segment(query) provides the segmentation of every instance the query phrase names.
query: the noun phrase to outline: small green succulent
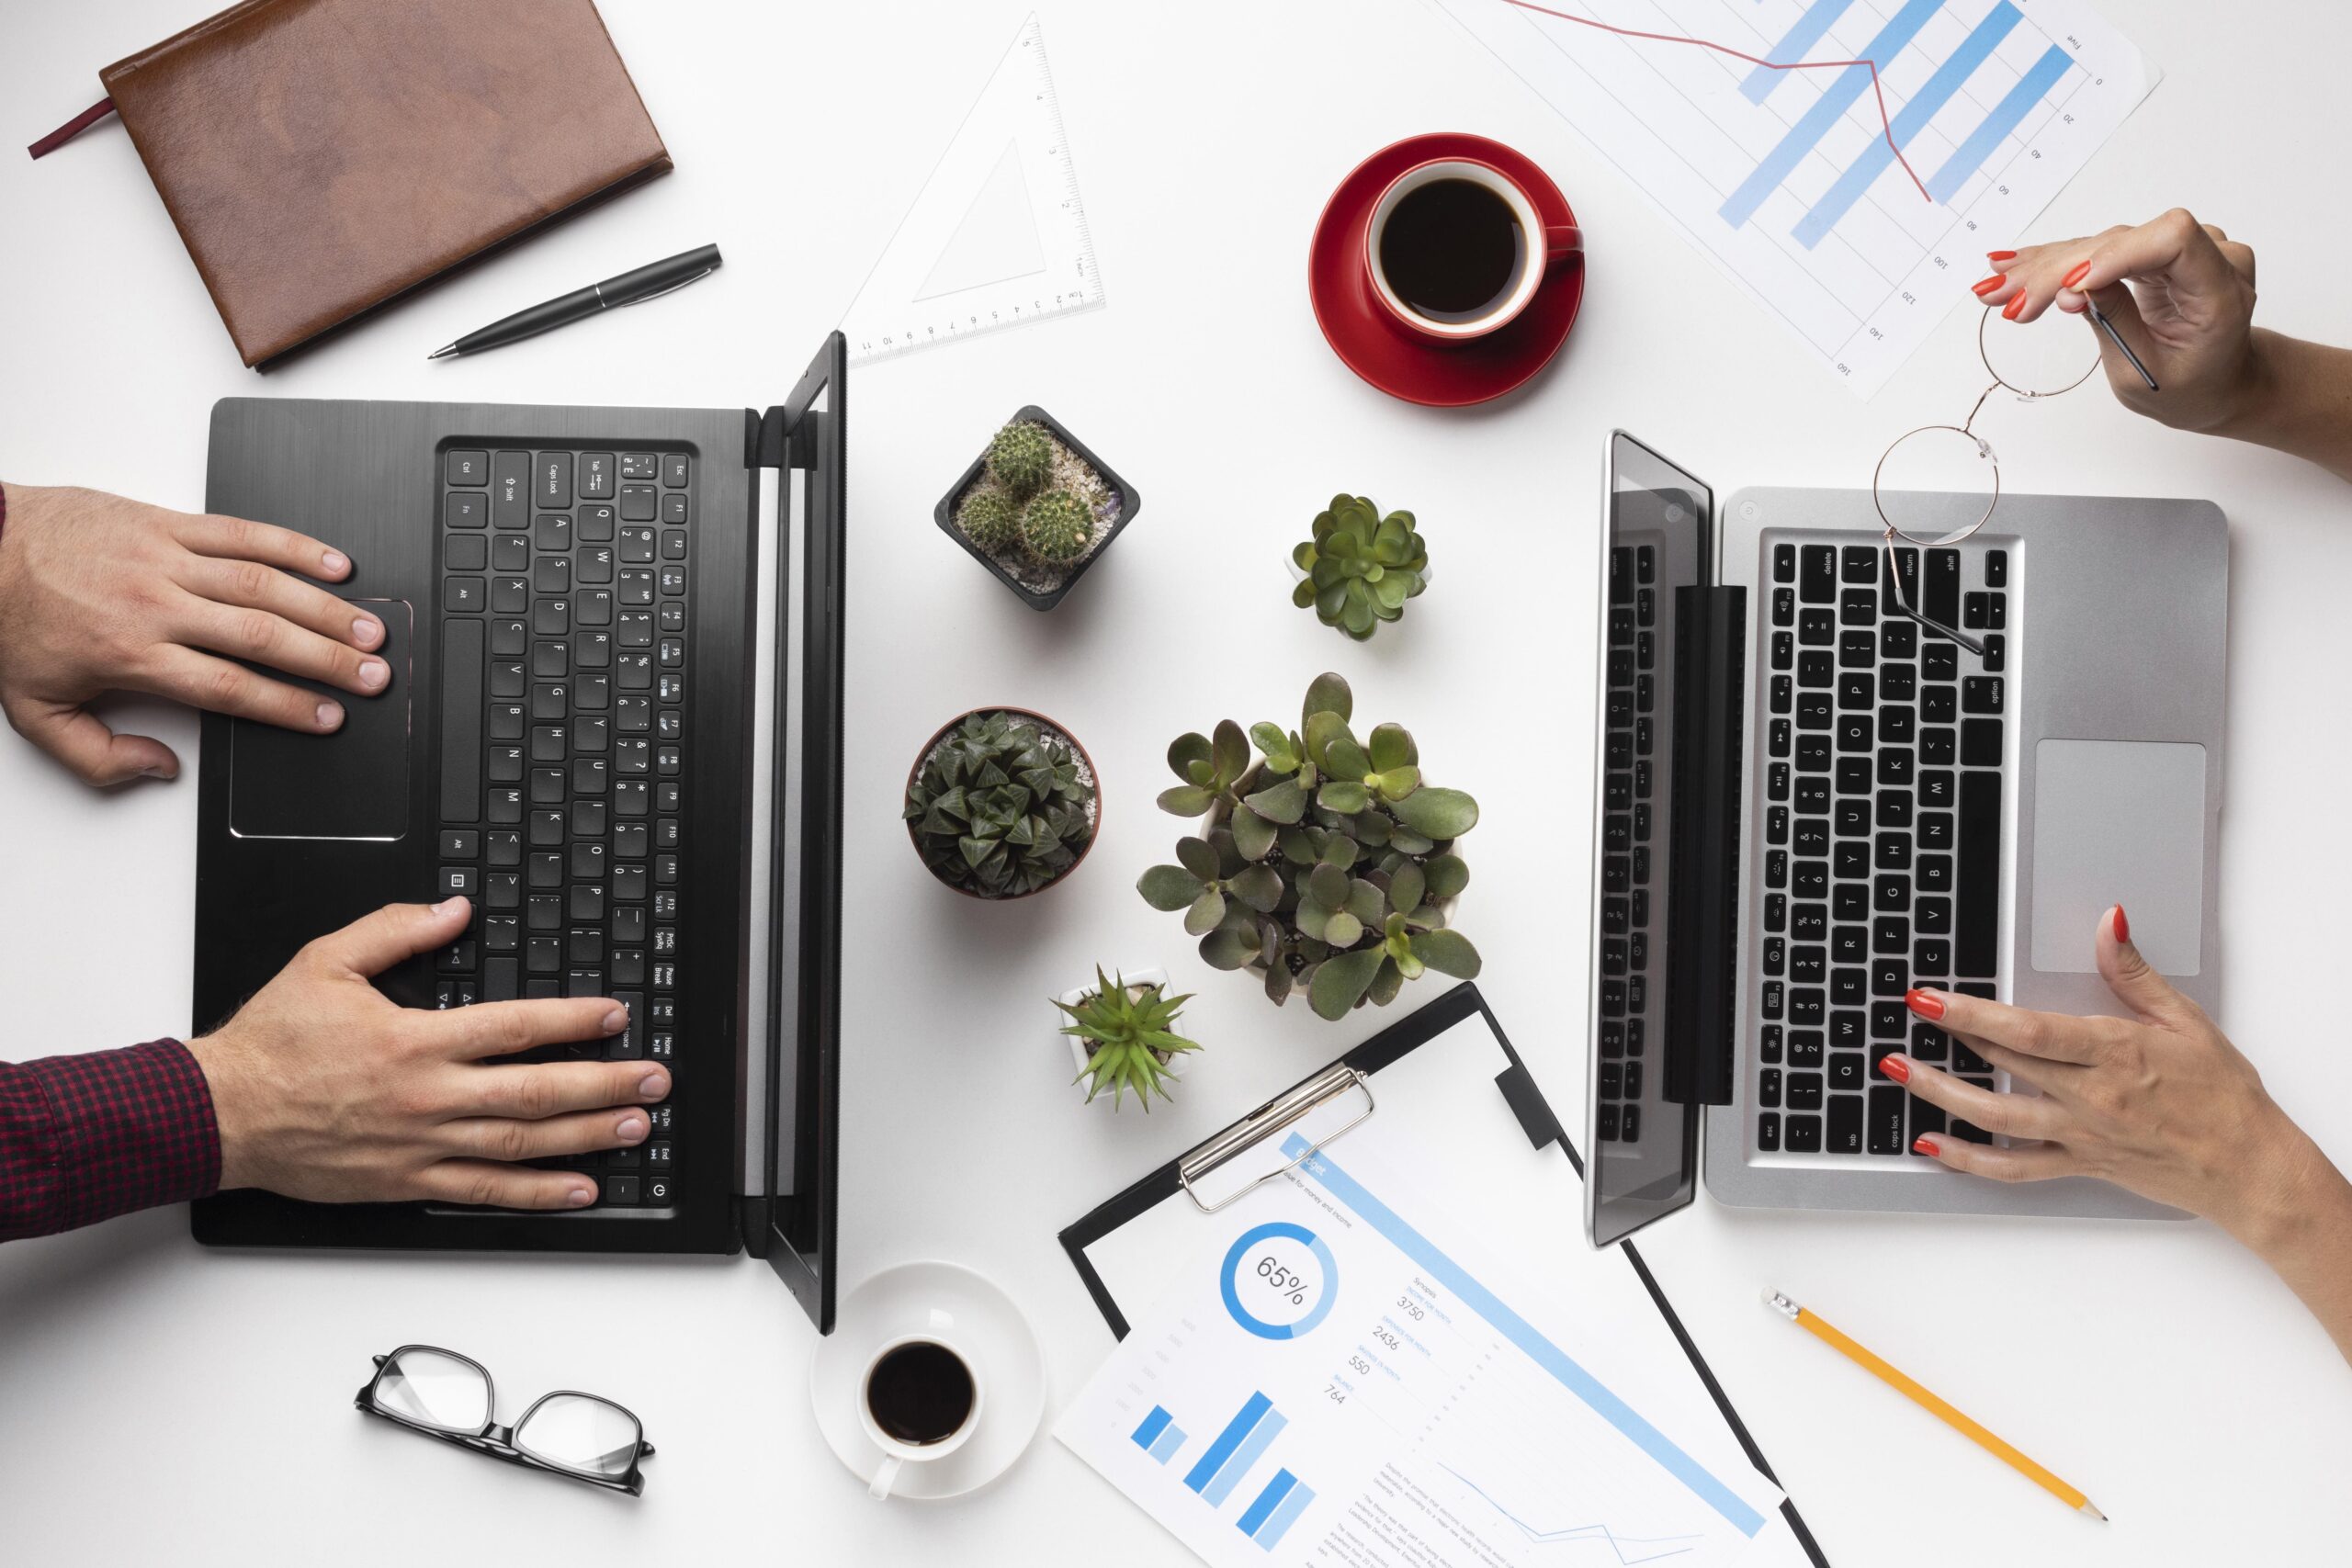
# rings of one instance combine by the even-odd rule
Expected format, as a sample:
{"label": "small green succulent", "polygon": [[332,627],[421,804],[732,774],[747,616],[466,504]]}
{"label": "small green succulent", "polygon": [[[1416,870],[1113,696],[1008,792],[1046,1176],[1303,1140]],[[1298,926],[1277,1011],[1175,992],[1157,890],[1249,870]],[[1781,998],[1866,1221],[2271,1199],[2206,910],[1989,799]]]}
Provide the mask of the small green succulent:
{"label": "small green succulent", "polygon": [[1482,966],[1475,946],[1449,926],[1449,909],[1470,878],[1455,841],[1479,820],[1476,802],[1463,791],[1424,785],[1411,734],[1393,724],[1379,725],[1361,742],[1351,730],[1352,694],[1342,677],[1326,672],[1307,690],[1299,732],[1261,722],[1246,732],[1228,719],[1209,737],[1188,733],[1171,744],[1167,759],[1182,783],[1159,797],[1163,810],[1208,819],[1202,834],[1178,841],[1176,864],[1151,867],[1138,879],[1138,892],[1155,908],[1184,911],[1186,931],[1200,938],[1200,955],[1215,968],[1261,970],[1267,995],[1278,1004],[1303,987],[1316,1014],[1335,1021],[1365,1001],[1384,1006],[1426,970],[1472,979]]}
{"label": "small green succulent", "polygon": [[1369,640],[1380,623],[1399,620],[1406,601],[1423,592],[1429,562],[1425,543],[1418,533],[1414,514],[1401,510],[1383,517],[1371,499],[1340,494],[1313,522],[1311,538],[1295,547],[1293,559],[1307,575],[1294,589],[1295,604],[1313,608],[1323,624],[1340,629],[1355,640]]}
{"label": "small green succulent", "polygon": [[1041,489],[1051,469],[1053,457],[1051,442],[1047,429],[1035,421],[1016,421],[1002,427],[992,439],[986,457],[987,471],[1018,498],[1026,498]]}
{"label": "small green succulent", "polygon": [[1175,1078],[1160,1057],[1201,1049],[1197,1043],[1172,1032],[1182,1007],[1192,998],[1190,994],[1167,997],[1159,984],[1138,986],[1134,996],[1123,977],[1105,977],[1098,965],[1096,988],[1074,1005],[1056,1000],[1054,1005],[1073,1020],[1060,1032],[1080,1039],[1088,1054],[1088,1064],[1074,1081],[1091,1081],[1087,1099],[1090,1104],[1104,1086],[1114,1089],[1114,1110],[1121,1107],[1124,1092],[1132,1089],[1148,1113],[1152,1091],[1170,1100],[1166,1085]]}
{"label": "small green succulent", "polygon": [[988,554],[1001,554],[1014,547],[1020,539],[1020,509],[1002,490],[985,486],[973,489],[957,513],[957,524],[974,545]]}
{"label": "small green succulent", "polygon": [[1080,497],[1067,490],[1052,490],[1031,500],[1023,512],[1021,525],[1024,543],[1037,558],[1050,565],[1063,565],[1079,558],[1091,541],[1094,521],[1091,510]]}
{"label": "small green succulent", "polygon": [[967,714],[927,755],[907,790],[904,810],[924,863],[944,883],[986,898],[1003,898],[1034,892],[1064,876],[1091,842],[1096,787],[1080,774],[1078,755],[1069,741],[1045,732],[1026,717],[1001,710]]}

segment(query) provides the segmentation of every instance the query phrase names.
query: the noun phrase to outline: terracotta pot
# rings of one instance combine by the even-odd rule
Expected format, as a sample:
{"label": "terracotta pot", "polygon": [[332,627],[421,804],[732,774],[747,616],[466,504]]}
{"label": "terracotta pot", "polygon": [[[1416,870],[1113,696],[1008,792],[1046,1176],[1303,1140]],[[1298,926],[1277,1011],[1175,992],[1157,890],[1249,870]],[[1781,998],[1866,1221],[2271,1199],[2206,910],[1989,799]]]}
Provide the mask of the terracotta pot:
{"label": "terracotta pot", "polygon": [[[967,710],[938,728],[917,753],[901,793],[902,804],[920,775],[923,766],[949,733],[972,716],[1002,713],[1031,721],[1042,730],[1069,743],[1094,795],[1091,818],[1092,830],[1070,867],[1053,881],[1029,892],[993,897],[933,876],[942,886],[981,902],[1011,902],[1057,888],[1078,870],[1100,837],[1102,829],[1102,795],[1101,776],[1084,746],[1069,729],[1036,711],[1012,705],[988,705]],[[905,822],[911,844],[921,860],[922,847],[914,821]]]}

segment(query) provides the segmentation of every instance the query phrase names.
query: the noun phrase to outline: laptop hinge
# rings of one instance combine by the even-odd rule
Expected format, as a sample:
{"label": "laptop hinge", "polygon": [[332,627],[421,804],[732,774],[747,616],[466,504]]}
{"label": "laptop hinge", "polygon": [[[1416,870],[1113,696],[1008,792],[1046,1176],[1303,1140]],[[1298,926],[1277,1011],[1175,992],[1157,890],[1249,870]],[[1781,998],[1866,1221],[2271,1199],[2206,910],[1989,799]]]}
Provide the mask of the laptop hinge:
{"label": "laptop hinge", "polygon": [[1671,786],[1669,926],[1665,1096],[1679,1104],[1729,1104],[1733,1099],[1735,1028],[1739,997],[1738,930],[1740,778],[1746,649],[1746,590],[1736,586],[1678,588],[1674,750]]}

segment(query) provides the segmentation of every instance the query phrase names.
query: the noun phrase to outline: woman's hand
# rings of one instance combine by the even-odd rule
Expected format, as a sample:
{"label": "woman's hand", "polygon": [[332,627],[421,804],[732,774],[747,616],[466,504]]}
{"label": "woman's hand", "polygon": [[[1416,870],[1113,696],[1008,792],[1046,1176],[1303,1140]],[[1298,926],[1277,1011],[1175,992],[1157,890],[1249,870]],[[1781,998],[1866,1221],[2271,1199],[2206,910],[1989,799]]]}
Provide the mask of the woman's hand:
{"label": "woman's hand", "polygon": [[152,737],[115,734],[87,705],[110,689],[140,691],[312,734],[333,731],[344,721],[341,704],[254,672],[240,659],[366,696],[384,690],[390,679],[379,620],[294,574],[334,582],[350,574],[349,559],[313,538],[276,526],[221,516],[185,514],[96,491],[10,485],[5,491],[6,522],[0,522],[0,708],[16,729],[88,783],[106,786],[141,776],[174,777],[180,764],[171,750]]}
{"label": "woman's hand", "polygon": [[2161,389],[2152,392],[2123,355],[2088,318],[2111,389],[2123,405],[2176,429],[2235,434],[2262,401],[2265,380],[2258,335],[2252,330],[2256,266],[2253,250],[2177,209],[2137,228],[2118,226],[2099,235],[1989,254],[1994,274],[1974,287],[1979,298],[2015,322],[2031,322],[2052,307],[2079,315],[2094,300],[2147,367]]}

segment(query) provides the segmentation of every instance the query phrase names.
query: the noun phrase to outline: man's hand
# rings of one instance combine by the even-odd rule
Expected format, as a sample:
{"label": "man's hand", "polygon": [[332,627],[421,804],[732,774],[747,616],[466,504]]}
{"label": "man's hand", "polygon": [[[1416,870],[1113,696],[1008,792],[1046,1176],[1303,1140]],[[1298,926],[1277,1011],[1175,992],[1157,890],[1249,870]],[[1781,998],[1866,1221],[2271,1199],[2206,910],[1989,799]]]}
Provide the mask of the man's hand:
{"label": "man's hand", "polygon": [[224,1026],[188,1045],[209,1082],[222,1148],[221,1188],[261,1187],[298,1199],[324,1201],[423,1200],[531,1209],[580,1208],[596,1196],[592,1178],[511,1163],[629,1145],[646,1137],[650,1119],[638,1107],[662,1100],[671,1089],[667,1070],[644,1061],[488,1065],[486,1059],[543,1044],[600,1039],[621,1032],[627,1014],[615,1001],[599,998],[495,1002],[440,1012],[399,1008],[373,987],[369,978],[409,957],[444,946],[467,927],[469,901],[456,897],[437,906],[391,905],[309,945]]}
{"label": "man's hand", "polygon": [[363,695],[381,692],[390,677],[387,663],[367,652],[383,645],[384,628],[375,617],[289,573],[334,581],[350,574],[350,560],[312,538],[282,528],[228,517],[178,513],[98,491],[7,485],[6,525],[0,525],[0,708],[16,729],[90,784],[114,784],[138,776],[175,777],[179,761],[170,749],[149,736],[115,736],[87,705],[110,689],[140,691],[298,730],[324,734],[343,723],[341,705],[246,670],[232,660],[248,660]]}

